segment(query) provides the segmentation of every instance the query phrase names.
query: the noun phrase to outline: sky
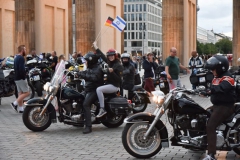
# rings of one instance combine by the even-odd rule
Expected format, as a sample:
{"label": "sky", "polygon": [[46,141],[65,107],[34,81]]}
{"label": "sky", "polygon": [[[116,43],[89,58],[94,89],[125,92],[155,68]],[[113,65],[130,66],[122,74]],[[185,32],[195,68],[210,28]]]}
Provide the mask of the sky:
{"label": "sky", "polygon": [[233,6],[233,1],[231,0],[198,0],[198,5],[200,9],[198,12],[198,26],[208,30],[212,30],[212,28],[215,33],[222,33],[228,36],[232,37],[232,33],[233,9],[232,4]]}

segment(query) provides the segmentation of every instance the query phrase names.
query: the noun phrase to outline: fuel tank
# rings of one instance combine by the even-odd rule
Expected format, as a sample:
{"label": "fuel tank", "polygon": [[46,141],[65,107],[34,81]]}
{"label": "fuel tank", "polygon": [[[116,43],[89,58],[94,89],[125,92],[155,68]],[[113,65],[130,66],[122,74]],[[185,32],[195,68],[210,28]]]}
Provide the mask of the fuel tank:
{"label": "fuel tank", "polygon": [[68,87],[64,88],[63,87],[61,94],[61,99],[74,99],[72,100],[77,99],[84,99],[85,98],[84,95],[71,88],[66,88]]}
{"label": "fuel tank", "polygon": [[181,98],[177,100],[175,100],[174,105],[174,109],[176,113],[181,114],[208,114],[206,115],[210,114],[203,108],[201,106],[191,99],[186,97],[182,98]]}

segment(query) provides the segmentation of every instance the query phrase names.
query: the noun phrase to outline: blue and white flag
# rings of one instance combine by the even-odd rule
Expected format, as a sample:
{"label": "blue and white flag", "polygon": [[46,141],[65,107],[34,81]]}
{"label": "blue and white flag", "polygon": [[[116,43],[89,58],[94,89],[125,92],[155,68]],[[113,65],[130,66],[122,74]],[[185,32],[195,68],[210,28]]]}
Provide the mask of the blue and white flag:
{"label": "blue and white flag", "polygon": [[112,23],[112,26],[119,30],[121,33],[123,31],[126,25],[126,22],[120,17],[118,15]]}

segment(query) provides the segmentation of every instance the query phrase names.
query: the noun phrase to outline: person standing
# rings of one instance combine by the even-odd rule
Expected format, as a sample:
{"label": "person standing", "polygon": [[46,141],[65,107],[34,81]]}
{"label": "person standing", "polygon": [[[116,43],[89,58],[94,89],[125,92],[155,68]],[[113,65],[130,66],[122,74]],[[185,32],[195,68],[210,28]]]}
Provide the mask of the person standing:
{"label": "person standing", "polygon": [[12,104],[11,102],[11,106],[16,112],[23,113],[24,109],[23,104],[24,97],[25,98],[30,95],[29,88],[26,77],[25,65],[25,61],[24,57],[26,54],[26,49],[24,45],[20,45],[18,48],[18,56],[17,54],[14,60],[14,73],[15,71],[14,77],[15,83],[17,87],[18,94],[18,98]]}
{"label": "person standing", "polygon": [[51,66],[49,67],[51,67],[53,74],[55,71],[55,69],[58,62],[58,59],[56,51],[52,51],[51,55],[50,59],[51,57]]}
{"label": "person standing", "polygon": [[[193,56],[189,59],[189,68],[192,69],[191,75],[196,75],[197,73],[197,68],[202,68],[204,63],[203,62],[202,58],[198,56],[198,53],[196,51],[192,51],[191,55]],[[193,87],[191,88],[196,89],[196,86],[194,85],[191,86]]]}
{"label": "person standing", "polygon": [[146,58],[147,59],[143,60],[143,64],[141,65],[143,65],[144,73],[145,84],[144,88],[148,93],[149,97],[151,95],[151,91],[155,91],[154,83],[153,79],[155,78],[154,70],[155,72],[156,67],[153,62],[153,53],[147,53]]}
{"label": "person standing", "polygon": [[177,53],[177,49],[174,47],[173,46],[170,50],[170,56],[166,59],[165,64],[166,64],[165,67],[165,71],[167,76],[167,80],[169,84],[169,89],[171,90],[177,87],[181,87],[181,83],[179,78],[180,68],[187,71],[187,73],[190,73],[189,69],[185,67],[179,62],[179,58],[176,57]]}

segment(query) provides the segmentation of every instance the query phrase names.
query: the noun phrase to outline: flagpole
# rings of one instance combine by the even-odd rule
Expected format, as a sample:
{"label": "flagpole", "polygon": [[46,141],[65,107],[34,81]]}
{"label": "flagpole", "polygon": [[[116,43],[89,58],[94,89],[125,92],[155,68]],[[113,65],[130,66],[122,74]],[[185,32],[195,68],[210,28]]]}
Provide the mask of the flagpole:
{"label": "flagpole", "polygon": [[[100,35],[94,40],[97,41],[98,41],[102,34],[98,34]],[[103,33],[104,35],[106,32],[109,27],[107,27]]]}
{"label": "flagpole", "polygon": [[103,29],[103,27],[98,34],[95,40],[96,42],[99,37]]}

